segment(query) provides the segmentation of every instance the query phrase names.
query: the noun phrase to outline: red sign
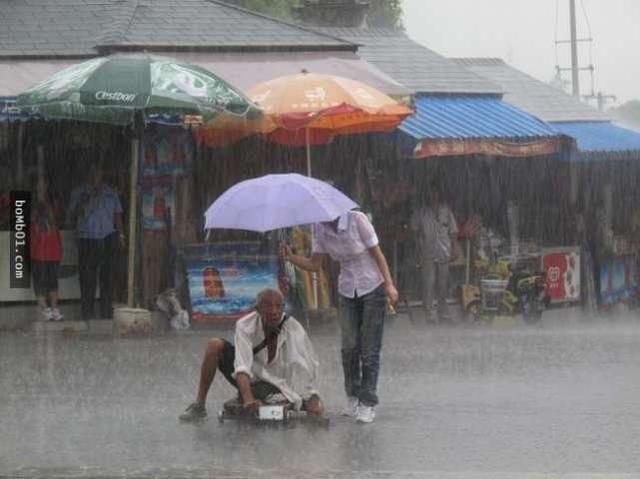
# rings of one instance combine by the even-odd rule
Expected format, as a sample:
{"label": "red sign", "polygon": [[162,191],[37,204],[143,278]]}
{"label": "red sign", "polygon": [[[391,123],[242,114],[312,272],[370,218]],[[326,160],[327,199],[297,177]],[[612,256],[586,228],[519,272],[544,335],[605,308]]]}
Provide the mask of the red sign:
{"label": "red sign", "polygon": [[580,299],[580,257],[578,248],[559,248],[557,251],[552,249],[545,251],[543,258],[543,264],[546,275],[546,284],[547,290],[552,302],[563,302],[576,301]]}

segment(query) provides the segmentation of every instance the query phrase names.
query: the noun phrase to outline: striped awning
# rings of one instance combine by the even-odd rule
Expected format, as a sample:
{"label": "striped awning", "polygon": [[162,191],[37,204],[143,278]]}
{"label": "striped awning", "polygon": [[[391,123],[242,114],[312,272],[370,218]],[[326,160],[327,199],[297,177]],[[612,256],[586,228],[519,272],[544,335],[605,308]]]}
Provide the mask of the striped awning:
{"label": "striped awning", "polygon": [[545,155],[557,152],[560,146],[560,134],[549,124],[503,101],[499,97],[486,95],[481,96],[461,95],[441,96],[430,95],[417,97],[415,101],[416,113],[404,121],[398,128],[412,140],[405,143],[413,146],[411,156],[418,158],[434,156],[455,156],[473,154],[482,154],[515,157]]}

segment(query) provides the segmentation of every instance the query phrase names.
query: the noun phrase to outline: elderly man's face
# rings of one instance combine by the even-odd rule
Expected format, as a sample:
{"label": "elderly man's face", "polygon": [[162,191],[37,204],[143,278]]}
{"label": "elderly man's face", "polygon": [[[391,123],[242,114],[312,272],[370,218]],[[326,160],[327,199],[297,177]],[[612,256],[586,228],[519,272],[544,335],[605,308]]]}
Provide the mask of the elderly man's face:
{"label": "elderly man's face", "polygon": [[274,293],[269,293],[262,296],[257,306],[257,310],[261,317],[262,318],[265,329],[270,330],[277,328],[282,317],[284,306],[284,301],[281,295]]}

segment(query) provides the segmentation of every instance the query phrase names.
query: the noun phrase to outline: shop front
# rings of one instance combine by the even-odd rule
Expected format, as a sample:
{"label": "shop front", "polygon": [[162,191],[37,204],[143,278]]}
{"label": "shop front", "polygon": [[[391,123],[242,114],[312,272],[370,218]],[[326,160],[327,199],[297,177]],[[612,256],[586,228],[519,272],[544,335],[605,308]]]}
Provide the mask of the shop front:
{"label": "shop front", "polygon": [[[429,185],[435,182],[445,193],[445,201],[453,212],[459,230],[458,239],[461,254],[450,266],[450,299],[457,301],[463,298],[465,291],[477,291],[480,284],[505,286],[515,271],[543,272],[552,304],[575,304],[581,300],[581,248],[575,236],[575,216],[567,186],[571,169],[558,158],[569,155],[574,147],[573,141],[560,135],[546,123],[494,97],[436,96],[417,97],[417,115],[407,120],[401,127],[407,176],[414,179],[410,188],[413,193],[408,210],[415,211],[427,205]],[[415,247],[406,247],[409,253],[403,262],[405,279],[400,285],[414,285],[410,292],[415,300],[420,300],[421,265],[420,254]],[[409,235],[415,245],[415,232]]]}

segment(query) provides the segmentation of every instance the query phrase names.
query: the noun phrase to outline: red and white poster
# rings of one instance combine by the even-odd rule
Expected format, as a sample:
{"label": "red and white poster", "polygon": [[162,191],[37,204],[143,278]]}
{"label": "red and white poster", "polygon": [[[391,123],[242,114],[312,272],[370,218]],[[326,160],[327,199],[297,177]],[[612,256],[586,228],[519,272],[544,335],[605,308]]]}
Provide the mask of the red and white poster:
{"label": "red and white poster", "polygon": [[581,277],[580,266],[580,249],[577,247],[554,248],[545,249],[543,253],[543,266],[547,275],[546,278],[547,291],[551,299],[552,303],[571,302],[580,301],[580,281]]}

